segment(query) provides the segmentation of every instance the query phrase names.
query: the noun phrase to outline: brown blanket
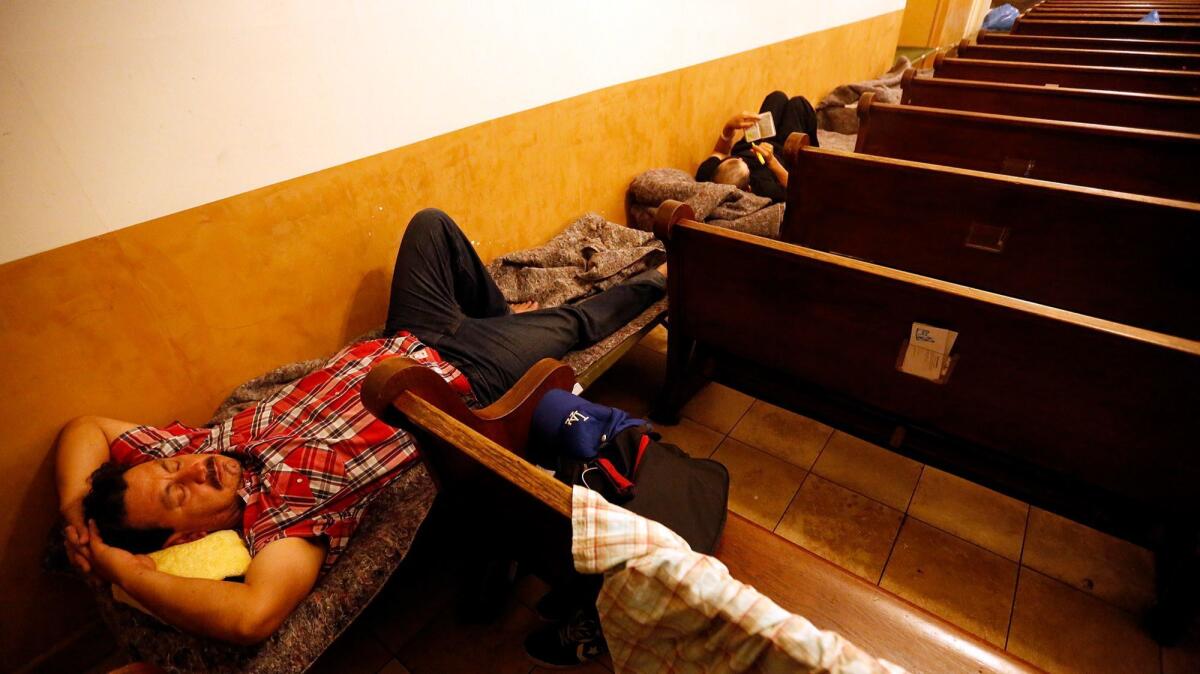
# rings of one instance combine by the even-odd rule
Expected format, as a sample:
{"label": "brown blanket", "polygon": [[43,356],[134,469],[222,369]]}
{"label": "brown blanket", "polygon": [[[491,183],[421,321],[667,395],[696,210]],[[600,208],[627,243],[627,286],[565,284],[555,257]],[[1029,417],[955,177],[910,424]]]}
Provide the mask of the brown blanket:
{"label": "brown blanket", "polygon": [[567,229],[542,246],[501,256],[488,265],[489,271],[507,300],[511,302],[537,301],[545,308],[580,299],[613,286],[638,273],[661,264],[665,261],[665,250],[662,243],[654,239],[651,233],[615,224],[594,213],[588,213],[574,221]]}
{"label": "brown blanket", "polygon": [[876,79],[843,85],[836,88],[821,101],[816,107],[819,128],[844,134],[858,134],[858,120],[856,106],[859,99],[865,92],[875,92],[876,100],[883,103],[900,103],[902,91],[900,84],[903,72],[912,65],[907,57],[901,56],[888,72]]}
{"label": "brown blanket", "polygon": [[653,229],[655,211],[667,198],[681,201],[692,207],[698,219],[712,225],[777,239],[783,218],[784,204],[772,204],[768,198],[743,191],[734,186],[708,182],[698,182],[690,175],[677,169],[650,169],[634,178],[628,189],[627,200],[629,210],[630,226],[649,231]]}

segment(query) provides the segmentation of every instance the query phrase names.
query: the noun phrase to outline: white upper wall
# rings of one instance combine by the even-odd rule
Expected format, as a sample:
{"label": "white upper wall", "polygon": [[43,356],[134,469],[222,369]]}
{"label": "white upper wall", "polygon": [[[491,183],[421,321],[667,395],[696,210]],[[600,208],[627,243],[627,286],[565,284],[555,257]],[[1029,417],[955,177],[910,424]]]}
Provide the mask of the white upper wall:
{"label": "white upper wall", "polygon": [[[745,7],[722,0],[542,0],[482,2],[167,0],[84,1],[0,0],[0,262],[8,261],[526,109],[615,84],[646,77],[904,8],[904,0],[764,0]],[[674,25],[673,40],[662,29]]]}

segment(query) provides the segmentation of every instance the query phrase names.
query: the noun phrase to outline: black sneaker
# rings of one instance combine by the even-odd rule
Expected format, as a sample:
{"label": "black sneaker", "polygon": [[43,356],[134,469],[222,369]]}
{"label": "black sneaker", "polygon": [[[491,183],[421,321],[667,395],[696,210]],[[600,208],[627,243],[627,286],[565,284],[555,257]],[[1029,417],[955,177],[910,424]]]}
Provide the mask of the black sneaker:
{"label": "black sneaker", "polygon": [[532,633],[525,639],[524,646],[527,655],[541,665],[553,668],[566,668],[578,666],[596,658],[607,651],[607,646],[602,635],[598,618],[594,611],[582,610],[576,612],[570,620],[546,626]]}

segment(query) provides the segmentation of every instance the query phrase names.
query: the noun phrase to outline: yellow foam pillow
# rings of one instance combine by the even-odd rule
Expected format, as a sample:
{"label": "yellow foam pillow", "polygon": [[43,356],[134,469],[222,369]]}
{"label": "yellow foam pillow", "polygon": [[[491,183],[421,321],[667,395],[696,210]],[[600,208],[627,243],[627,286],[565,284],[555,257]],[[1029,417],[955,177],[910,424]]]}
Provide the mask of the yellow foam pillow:
{"label": "yellow foam pillow", "polygon": [[[244,575],[251,562],[249,551],[237,532],[233,530],[222,530],[210,534],[198,540],[165,548],[147,555],[155,562],[157,570],[174,576],[220,580],[228,577]],[[112,585],[114,599],[154,615],[118,586]]]}

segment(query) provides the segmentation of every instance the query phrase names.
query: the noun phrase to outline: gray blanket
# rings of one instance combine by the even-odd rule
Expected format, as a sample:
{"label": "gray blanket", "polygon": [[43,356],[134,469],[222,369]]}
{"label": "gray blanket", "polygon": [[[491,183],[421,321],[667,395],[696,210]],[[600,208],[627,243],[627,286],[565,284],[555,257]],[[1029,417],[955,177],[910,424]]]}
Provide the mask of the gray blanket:
{"label": "gray blanket", "polygon": [[690,175],[678,169],[650,169],[634,178],[628,189],[627,200],[629,208],[630,227],[649,231],[653,229],[655,211],[667,198],[681,201],[692,207],[698,219],[712,225],[777,239],[786,204],[772,204],[768,198],[743,191],[734,186],[708,182],[698,182]]}
{"label": "gray blanket", "polygon": [[537,301],[545,308],[580,299],[613,286],[636,274],[665,262],[665,250],[662,243],[654,239],[651,233],[615,224],[594,213],[588,213],[574,221],[567,229],[542,246],[501,256],[488,265],[488,270],[509,302]]}
{"label": "gray blanket", "polygon": [[900,103],[902,91],[900,84],[903,72],[911,66],[911,61],[902,55],[888,72],[876,79],[843,85],[836,88],[816,106],[819,128],[844,134],[857,134],[859,122],[855,105],[865,92],[875,92],[877,102],[888,103]]}

